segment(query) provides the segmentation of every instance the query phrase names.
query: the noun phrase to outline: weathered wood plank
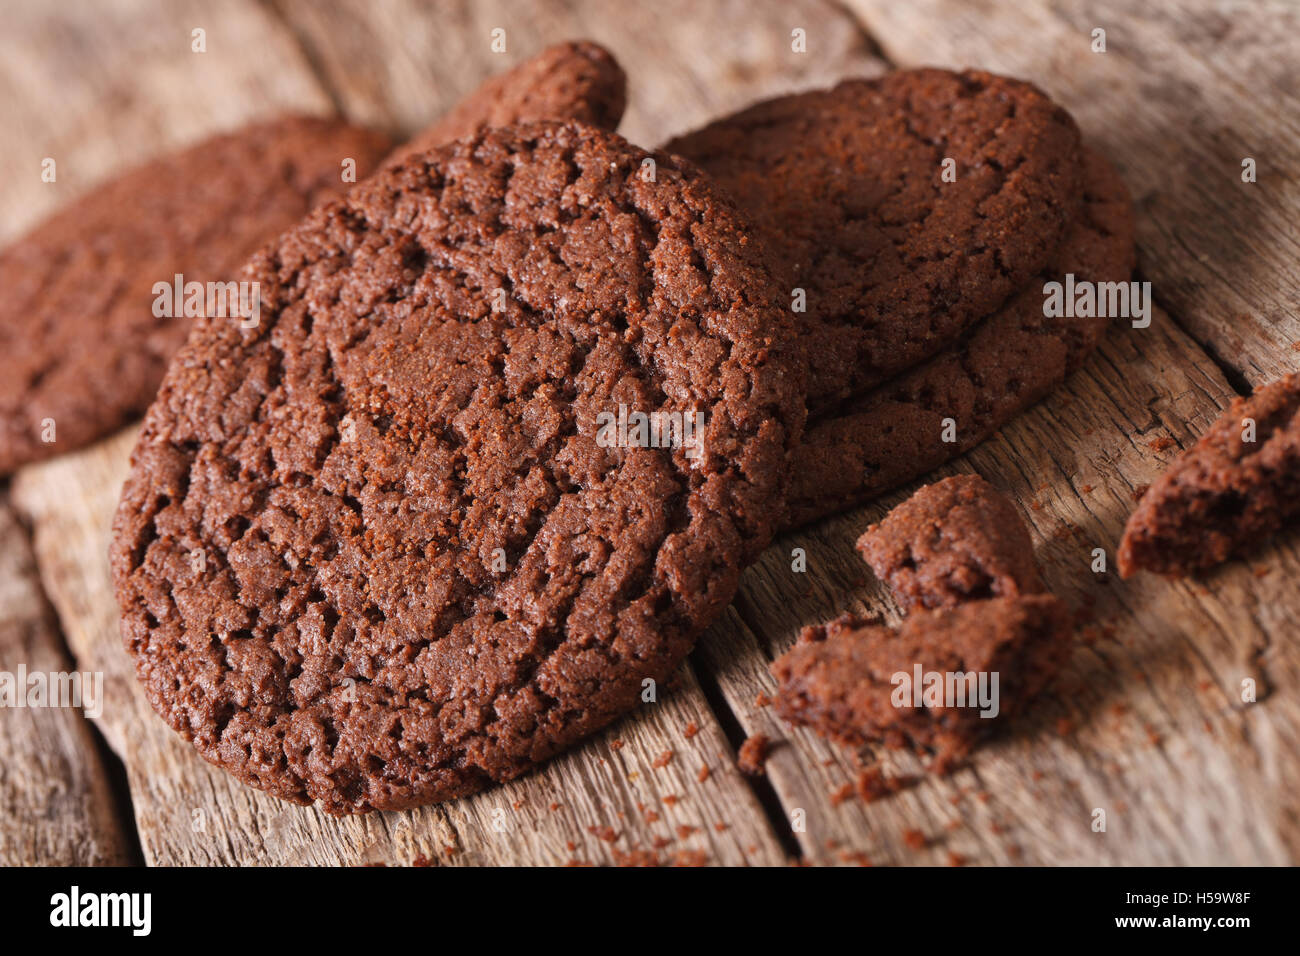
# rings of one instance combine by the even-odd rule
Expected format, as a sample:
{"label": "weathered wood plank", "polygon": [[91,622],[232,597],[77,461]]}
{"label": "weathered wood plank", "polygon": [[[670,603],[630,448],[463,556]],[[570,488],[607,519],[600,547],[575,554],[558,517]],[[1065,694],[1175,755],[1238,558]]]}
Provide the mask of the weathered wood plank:
{"label": "weathered wood plank", "polygon": [[[104,763],[83,713],[74,707],[52,706],[32,707],[0,706],[0,818],[0,866],[62,865],[120,865],[130,862],[130,840],[118,818]],[[29,674],[69,674],[73,669],[62,649],[53,616],[42,594],[27,536],[7,504],[0,504],[0,670],[15,678],[20,666]],[[82,702],[92,708],[97,703],[89,697]],[[26,685],[15,688],[26,699]]]}
{"label": "weathered wood plank", "polygon": [[[6,5],[0,39],[0,128],[5,129],[5,147],[0,156],[0,241],[13,237],[112,173],[176,147],[262,116],[288,111],[322,114],[332,111],[329,98],[312,76],[297,44],[255,0],[230,0],[217,4],[195,0],[179,0],[162,5],[146,0],[127,0],[107,6],[87,0],[56,4],[28,0]],[[193,52],[191,30],[206,30],[206,52]],[[55,160],[56,181],[42,182],[42,160]]]}
{"label": "weathered wood plank", "polygon": [[[551,43],[579,37],[595,40],[610,49],[629,75],[629,106],[620,131],[633,141],[649,147],[758,99],[796,89],[823,86],[847,75],[872,75],[884,68],[853,19],[825,0],[795,0],[780,4],[756,4],[743,0],[704,4],[683,0],[635,4],[546,0],[524,3],[501,0],[440,4],[437,8],[412,0],[340,0],[326,5],[308,0],[275,0],[275,5],[298,34],[349,116],[409,133],[430,121],[491,75],[512,66]],[[493,29],[505,30],[506,51],[492,52]],[[805,31],[805,53],[792,50],[792,30]]]}
{"label": "weathered wood plank", "polygon": [[[1051,696],[1009,734],[978,751],[971,765],[948,778],[923,777],[917,785],[870,805],[853,798],[836,805],[830,794],[855,778],[853,755],[805,732],[786,729],[754,697],[774,690],[765,665],[791,642],[799,627],[850,610],[898,619],[898,610],[852,548],[858,534],[916,488],[784,538],[748,573],[723,638],[701,644],[697,663],[713,673],[744,729],[788,741],[773,750],[768,773],[786,808],[806,810],[808,831],[796,834],[807,857],[818,862],[856,862],[860,852],[875,863],[944,863],[952,852],[971,863],[1202,864],[1288,863],[1300,858],[1300,832],[1289,798],[1300,781],[1300,704],[1291,693],[1262,691],[1259,704],[1241,703],[1241,680],[1249,676],[1263,687],[1286,688],[1297,678],[1296,649],[1278,640],[1299,602],[1292,585],[1300,564],[1296,536],[1286,537],[1252,561],[1228,566],[1201,582],[1171,583],[1145,576],[1128,582],[1090,571],[1094,546],[1112,557],[1137,488],[1151,481],[1180,447],[1191,443],[1234,394],[1212,362],[1161,312],[1148,330],[1114,329],[1096,356],[1059,391],[981,447],[926,480],[974,469],[1023,506],[1049,586],[1085,615],[1072,665]],[[888,775],[915,773],[914,757],[887,752],[881,755]],[[791,549],[806,549],[809,572],[791,572]],[[1096,807],[1107,811],[1107,832],[1090,829]],[[924,837],[924,848],[908,846],[909,829]]]}
{"label": "weathered wood plank", "polygon": [[[976,66],[1031,79],[1068,107],[1128,181],[1138,206],[1139,271],[1153,284],[1156,297],[1219,360],[1255,385],[1300,367],[1300,241],[1295,225],[1300,209],[1300,96],[1295,73],[1300,57],[1300,6],[1280,0],[1246,4],[1223,0],[1183,0],[1158,7],[1107,0],[1032,0],[1009,7],[994,0],[926,0],[904,4],[880,0],[847,0],[898,65]],[[1256,160],[1257,182],[1242,182],[1242,161]],[[1091,52],[1095,29],[1105,30],[1106,53]]]}

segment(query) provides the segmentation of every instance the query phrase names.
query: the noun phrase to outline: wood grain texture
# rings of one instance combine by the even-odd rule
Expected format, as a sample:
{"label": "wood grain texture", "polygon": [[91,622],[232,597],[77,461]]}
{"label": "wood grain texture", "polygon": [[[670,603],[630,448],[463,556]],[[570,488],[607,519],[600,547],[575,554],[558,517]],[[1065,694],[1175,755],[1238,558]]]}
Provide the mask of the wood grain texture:
{"label": "wood grain texture", "polygon": [[[648,148],[762,97],[827,85],[847,75],[873,75],[885,69],[854,19],[823,0],[793,0],[779,4],[731,0],[709,4],[680,0],[649,3],[567,2],[560,0],[499,0],[432,4],[418,0],[341,0],[324,4],[307,0],[273,0],[273,5],[299,37],[347,115],[409,134],[438,116],[492,74],[501,72],[551,43],[574,38],[588,38],[607,46],[628,73],[629,106],[619,132]],[[493,29],[505,30],[506,51],[494,53],[491,44]],[[792,30],[805,30],[807,52],[793,52]]]}
{"label": "wood grain texture", "polygon": [[[1028,0],[1010,7],[995,0],[846,0],[897,65],[974,66],[1032,79],[1072,111],[1087,136],[1115,161],[1133,193],[1138,208],[1139,272],[1153,283],[1156,297],[1216,358],[1255,386],[1300,367],[1300,240],[1295,224],[1300,202],[1300,6],[1283,0],[1178,0],[1155,7],[1118,0]],[[1256,160],[1257,182],[1242,182],[1242,160]],[[1105,29],[1106,53],[1092,53],[1093,30]]]}
{"label": "wood grain texture", "polygon": [[[315,81],[295,41],[255,0],[177,0],[163,4],[148,0],[118,0],[110,5],[84,0],[53,4],[37,0],[19,0],[4,7],[4,30],[0,30],[0,127],[6,131],[0,159],[0,240],[7,240],[115,172],[174,148],[252,120],[287,111],[326,114],[333,108],[323,88]],[[206,30],[206,53],[192,52],[191,30]],[[55,159],[56,182],[42,182],[42,160]]]}
{"label": "wood grain texture", "polygon": [[[0,866],[65,865],[121,865],[130,861],[129,841],[109,786],[107,772],[90,728],[79,708],[58,706],[26,707],[0,706],[0,833]],[[0,670],[15,676],[20,666],[29,674],[69,674],[73,668],[62,648],[54,618],[42,592],[26,532],[6,503],[0,503]],[[26,695],[26,686],[19,686],[18,693]]]}

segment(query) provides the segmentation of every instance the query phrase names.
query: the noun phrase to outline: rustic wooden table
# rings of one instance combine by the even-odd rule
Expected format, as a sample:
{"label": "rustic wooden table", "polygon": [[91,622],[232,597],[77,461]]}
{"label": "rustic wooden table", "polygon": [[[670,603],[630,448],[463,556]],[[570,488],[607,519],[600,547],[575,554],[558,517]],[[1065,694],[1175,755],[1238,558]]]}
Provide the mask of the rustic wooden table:
{"label": "rustic wooden table", "polygon": [[[588,36],[610,47],[631,76],[625,135],[648,146],[760,97],[905,65],[978,66],[1034,80],[1067,106],[1128,180],[1139,210],[1140,271],[1162,306],[1149,329],[1115,328],[1093,359],[1052,397],[942,472],[977,471],[1022,504],[1050,584],[1088,617],[1067,676],[1036,713],[950,778],[930,778],[871,804],[845,794],[857,771],[852,754],[783,725],[757,700],[772,687],[766,667],[804,625],[849,610],[898,614],[851,548],[857,533],[910,490],[779,540],[747,574],[735,603],[701,642],[670,693],[527,778],[455,804],[340,820],[278,802],[208,766],[156,719],[135,686],[119,638],[106,558],[108,528],[133,436],[131,432],[15,475],[0,506],[0,670],[80,668],[105,674],[105,710],[94,722],[71,710],[0,710],[0,862],[199,864],[555,864],[568,862],[849,863],[1281,864],[1300,858],[1300,662],[1296,535],[1196,582],[1129,581],[1090,571],[1094,547],[1112,554],[1134,496],[1238,394],[1300,365],[1300,84],[1300,7],[1283,2],[1066,0],[847,0],[615,3],[596,0],[438,3],[415,0],[120,0],[110,3],[9,1],[0,15],[0,228],[8,239],[114,170],[215,130],[282,109],[332,112],[409,133],[487,77],[557,39]],[[765,778],[745,778],[734,766],[738,742],[757,732],[776,742]],[[915,772],[913,757],[877,754],[890,774]],[[57,158],[58,182],[41,182],[42,158]],[[792,549],[806,549],[807,572],[792,572]],[[491,31],[506,30],[506,53],[491,52]],[[1257,182],[1242,182],[1243,159],[1255,159]],[[806,30],[806,54],[791,50],[794,29]],[[192,52],[193,30],[205,30],[206,52]],[[1258,702],[1242,702],[1245,679],[1256,683]]]}

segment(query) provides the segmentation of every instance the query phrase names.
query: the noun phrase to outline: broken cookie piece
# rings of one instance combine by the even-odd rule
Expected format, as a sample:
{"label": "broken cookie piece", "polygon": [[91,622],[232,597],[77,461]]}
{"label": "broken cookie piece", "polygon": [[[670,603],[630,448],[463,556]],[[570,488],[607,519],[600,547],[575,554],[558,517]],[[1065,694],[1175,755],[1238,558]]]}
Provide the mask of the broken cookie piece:
{"label": "broken cookie piece", "polygon": [[852,746],[880,743],[934,753],[933,770],[942,773],[952,769],[986,732],[1006,721],[1049,684],[1069,656],[1071,647],[1069,612],[1055,596],[1044,594],[996,598],[912,614],[898,629],[873,625],[857,628],[818,629],[775,661],[770,669],[780,685],[774,703],[778,714],[789,722]]}
{"label": "broken cookie piece", "polygon": [[890,512],[884,520],[869,527],[856,543],[860,553],[880,579],[889,585],[904,610],[953,607],[966,601],[1042,593],[1044,587],[1035,561],[1029,532],[1013,504],[978,475],[959,475],[926,486]]}
{"label": "broken cookie piece", "polygon": [[1118,553],[1118,568],[1125,579],[1141,569],[1169,576],[1181,576],[1207,569],[1254,547],[1300,513],[1300,374],[1290,374],[1257,391],[1250,399],[1238,398],[1195,444],[1176,459],[1166,472],[1146,491],[1128,520]]}

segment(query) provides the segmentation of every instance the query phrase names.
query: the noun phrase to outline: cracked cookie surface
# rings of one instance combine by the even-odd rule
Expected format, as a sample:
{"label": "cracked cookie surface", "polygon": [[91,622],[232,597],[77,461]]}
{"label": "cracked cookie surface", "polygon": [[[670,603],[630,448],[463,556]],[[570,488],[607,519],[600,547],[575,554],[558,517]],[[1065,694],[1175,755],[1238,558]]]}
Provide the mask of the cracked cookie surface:
{"label": "cracked cookie surface", "polygon": [[[732,206],[698,173],[660,154],[654,182],[640,174],[646,154],[615,135],[575,124],[541,124],[493,130],[389,168],[318,210],[255,257],[243,276],[262,284],[262,323],[255,329],[205,318],[176,358],[146,419],[115,520],[112,564],[125,641],[152,706],[205,757],[250,784],[297,803],[318,800],[329,813],[401,808],[456,797],[518,775],[637,705],[649,679],[661,684],[735,592],[741,567],[767,543],[780,505],[784,459],[802,424],[802,378],[780,292]],[[598,419],[624,408],[703,415],[698,450],[601,443]]]}
{"label": "cracked cookie surface", "polygon": [[[392,144],[384,135],[335,120],[290,115],[223,134],[121,174],[65,207],[0,253],[0,284],[6,291],[0,303],[0,474],[20,465],[81,447],[127,424],[151,402],[171,356],[184,340],[194,321],[173,305],[172,315],[155,316],[155,283],[172,284],[177,273],[188,282],[226,282],[261,245],[305,215],[317,202],[344,190],[342,161],[353,158],[358,179],[375,168]],[[55,441],[50,441],[46,421],[53,420]]]}
{"label": "cracked cookie surface", "polygon": [[[806,290],[806,314],[797,314],[809,364],[809,411],[816,414],[879,383],[941,349],[974,322],[990,314],[1050,261],[1078,207],[1081,188],[1078,130],[1069,115],[1030,84],[985,73],[926,69],[895,72],[874,80],[848,80],[830,89],[772,99],[670,142],[665,148],[697,163],[734,196],[753,221],[791,305],[794,288]],[[956,180],[943,181],[947,159]]]}

